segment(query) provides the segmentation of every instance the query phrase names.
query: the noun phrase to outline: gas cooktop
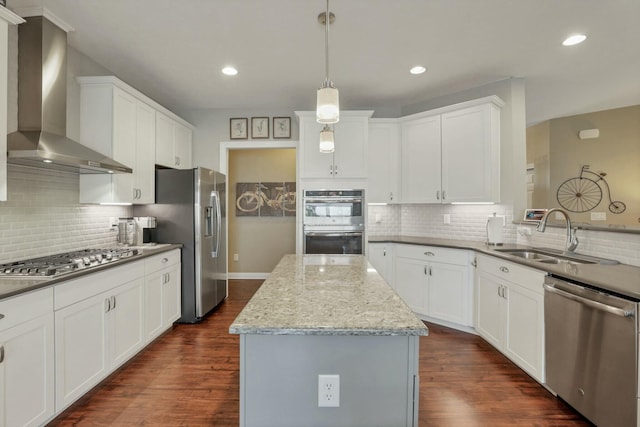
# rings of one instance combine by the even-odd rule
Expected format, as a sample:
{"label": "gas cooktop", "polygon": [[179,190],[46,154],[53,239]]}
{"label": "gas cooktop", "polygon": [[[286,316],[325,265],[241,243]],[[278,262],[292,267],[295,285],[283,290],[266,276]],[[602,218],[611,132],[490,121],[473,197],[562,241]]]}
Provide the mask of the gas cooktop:
{"label": "gas cooktop", "polygon": [[77,271],[94,267],[133,256],[138,254],[138,250],[130,248],[112,248],[108,249],[87,249],[26,260],[9,263],[0,265],[0,278],[8,278],[12,277],[25,278],[50,278]]}

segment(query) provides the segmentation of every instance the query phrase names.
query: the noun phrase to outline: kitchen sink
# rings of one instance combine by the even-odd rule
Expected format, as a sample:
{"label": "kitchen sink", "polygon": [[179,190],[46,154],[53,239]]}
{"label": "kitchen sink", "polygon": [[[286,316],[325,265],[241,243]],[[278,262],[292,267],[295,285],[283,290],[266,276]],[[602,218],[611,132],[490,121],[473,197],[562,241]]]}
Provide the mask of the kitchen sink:
{"label": "kitchen sink", "polygon": [[496,249],[496,251],[504,253],[525,259],[547,264],[585,264],[608,263],[608,264],[615,263],[615,261],[579,255],[580,256],[572,256],[562,255],[551,252],[534,249]]}

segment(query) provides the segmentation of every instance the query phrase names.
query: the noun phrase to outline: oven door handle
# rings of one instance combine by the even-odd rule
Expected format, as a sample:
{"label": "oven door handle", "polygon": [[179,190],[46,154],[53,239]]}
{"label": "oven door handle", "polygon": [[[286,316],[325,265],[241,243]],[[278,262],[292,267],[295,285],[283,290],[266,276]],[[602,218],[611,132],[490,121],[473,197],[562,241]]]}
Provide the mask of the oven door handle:
{"label": "oven door handle", "polygon": [[304,203],[337,203],[335,202],[342,203],[362,203],[362,199],[358,198],[348,198],[350,199],[342,198],[329,198],[315,199],[306,198]]}
{"label": "oven door handle", "polygon": [[596,301],[582,297],[546,284],[542,284],[545,291],[555,294],[580,303],[592,308],[612,314],[622,317],[634,317],[634,312],[626,310]]}
{"label": "oven door handle", "polygon": [[352,236],[356,236],[354,237],[362,236],[363,232],[305,232],[305,236],[318,237],[318,236],[325,237],[331,237]]}

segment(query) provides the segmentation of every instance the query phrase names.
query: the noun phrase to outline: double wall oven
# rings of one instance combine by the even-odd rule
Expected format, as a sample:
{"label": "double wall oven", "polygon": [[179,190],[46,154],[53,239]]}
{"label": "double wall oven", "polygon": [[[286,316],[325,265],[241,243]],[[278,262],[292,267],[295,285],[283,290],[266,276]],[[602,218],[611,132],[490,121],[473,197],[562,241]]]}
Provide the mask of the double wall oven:
{"label": "double wall oven", "polygon": [[303,212],[304,254],[363,254],[364,226],[364,190],[359,190],[308,190],[304,191],[303,206]]}

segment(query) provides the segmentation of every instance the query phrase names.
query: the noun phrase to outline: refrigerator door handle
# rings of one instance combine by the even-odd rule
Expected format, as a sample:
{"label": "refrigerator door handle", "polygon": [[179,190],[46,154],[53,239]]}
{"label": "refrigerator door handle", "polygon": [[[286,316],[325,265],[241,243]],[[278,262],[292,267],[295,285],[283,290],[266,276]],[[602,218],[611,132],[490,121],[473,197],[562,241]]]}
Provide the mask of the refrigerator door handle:
{"label": "refrigerator door handle", "polygon": [[[211,204],[215,209],[215,217],[216,227],[215,246],[211,254],[212,258],[217,258],[219,253],[220,240],[221,228],[221,212],[219,192],[217,191],[211,191]],[[210,215],[211,225],[211,229],[214,230],[214,215]]]}

